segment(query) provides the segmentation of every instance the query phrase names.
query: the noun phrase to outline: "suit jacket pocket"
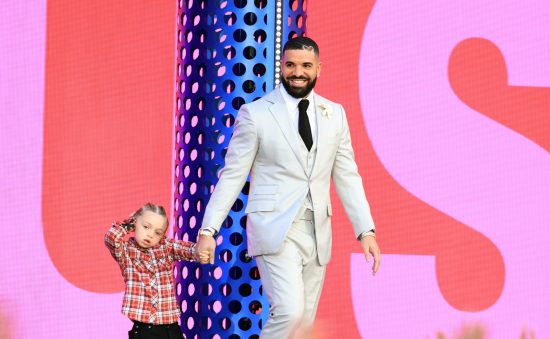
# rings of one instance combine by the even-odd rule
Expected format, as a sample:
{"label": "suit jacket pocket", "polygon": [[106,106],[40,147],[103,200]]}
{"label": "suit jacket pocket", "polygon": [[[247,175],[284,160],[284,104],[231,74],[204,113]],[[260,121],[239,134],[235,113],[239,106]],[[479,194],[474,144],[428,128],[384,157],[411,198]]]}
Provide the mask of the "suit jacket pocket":
{"label": "suit jacket pocket", "polygon": [[250,196],[267,195],[273,195],[277,193],[278,189],[278,185],[258,185],[253,188],[253,189]]}
{"label": "suit jacket pocket", "polygon": [[265,211],[273,211],[275,206],[276,200],[258,199],[259,200],[253,199],[249,199],[247,206],[245,210],[245,213],[249,213]]}

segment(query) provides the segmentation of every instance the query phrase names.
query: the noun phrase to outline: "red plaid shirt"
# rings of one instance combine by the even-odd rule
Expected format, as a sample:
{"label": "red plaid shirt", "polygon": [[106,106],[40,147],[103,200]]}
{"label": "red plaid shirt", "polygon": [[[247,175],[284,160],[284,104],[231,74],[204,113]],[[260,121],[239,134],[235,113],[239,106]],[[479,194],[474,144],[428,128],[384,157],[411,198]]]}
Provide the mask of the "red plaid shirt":
{"label": "red plaid shirt", "polygon": [[192,261],[195,243],[180,241],[164,237],[159,244],[149,249],[145,249],[138,246],[133,237],[124,242],[124,237],[127,233],[126,229],[119,223],[114,223],[105,235],[105,243],[111,254],[121,268],[126,287],[122,307],[122,311],[129,319],[152,324],[170,324],[178,321],[180,313],[176,300],[173,281],[173,262],[181,260]]}

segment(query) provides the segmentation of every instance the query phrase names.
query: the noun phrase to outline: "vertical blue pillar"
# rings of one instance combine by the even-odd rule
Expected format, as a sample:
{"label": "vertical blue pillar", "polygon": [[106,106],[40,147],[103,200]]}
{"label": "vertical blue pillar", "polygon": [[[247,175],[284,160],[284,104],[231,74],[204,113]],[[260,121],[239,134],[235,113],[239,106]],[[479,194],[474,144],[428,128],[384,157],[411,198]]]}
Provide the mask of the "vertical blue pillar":
{"label": "vertical blue pillar", "polygon": [[[305,34],[305,0],[207,0],[178,0],[176,82],[174,200],[175,238],[195,241],[201,224],[205,206],[217,182],[220,169],[224,167],[224,158],[238,110],[243,103],[255,100],[272,90],[279,80],[281,49],[287,38]],[[183,331],[187,338],[257,338],[268,316],[269,303],[262,291],[260,278],[254,260],[248,256],[246,248],[246,217],[244,213],[249,185],[247,181],[217,236],[217,246],[215,265],[200,265],[196,263],[179,263],[175,269],[176,294],[182,311],[181,322]]]}

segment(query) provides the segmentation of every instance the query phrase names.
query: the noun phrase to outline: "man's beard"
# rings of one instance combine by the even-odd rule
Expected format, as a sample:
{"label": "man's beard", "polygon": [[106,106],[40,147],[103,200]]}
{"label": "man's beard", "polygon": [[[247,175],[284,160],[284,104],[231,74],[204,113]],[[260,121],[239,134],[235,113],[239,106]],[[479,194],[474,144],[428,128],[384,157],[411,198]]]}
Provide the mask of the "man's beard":
{"label": "man's beard", "polygon": [[317,78],[316,76],[313,80],[309,80],[306,86],[302,88],[296,88],[291,86],[289,80],[296,79],[301,79],[308,80],[307,78],[299,77],[289,77],[288,80],[283,77],[282,78],[282,83],[284,87],[288,94],[295,98],[300,99],[306,97],[311,91],[314,87],[315,87]]}

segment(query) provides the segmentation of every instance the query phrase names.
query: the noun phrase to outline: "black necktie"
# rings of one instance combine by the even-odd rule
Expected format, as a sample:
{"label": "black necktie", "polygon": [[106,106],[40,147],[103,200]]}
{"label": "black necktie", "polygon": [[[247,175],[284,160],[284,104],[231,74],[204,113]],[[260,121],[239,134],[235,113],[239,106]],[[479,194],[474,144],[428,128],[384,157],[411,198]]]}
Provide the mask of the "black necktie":
{"label": "black necktie", "polygon": [[309,105],[309,101],[307,99],[303,99],[298,103],[299,115],[299,133],[305,145],[309,151],[313,144],[311,129],[309,121],[307,114],[307,109]]}

